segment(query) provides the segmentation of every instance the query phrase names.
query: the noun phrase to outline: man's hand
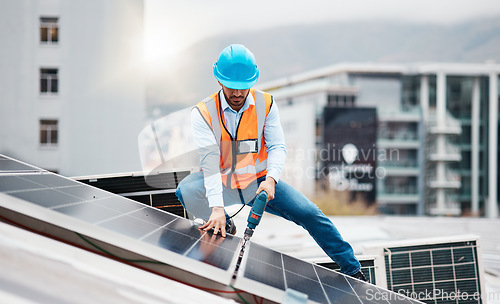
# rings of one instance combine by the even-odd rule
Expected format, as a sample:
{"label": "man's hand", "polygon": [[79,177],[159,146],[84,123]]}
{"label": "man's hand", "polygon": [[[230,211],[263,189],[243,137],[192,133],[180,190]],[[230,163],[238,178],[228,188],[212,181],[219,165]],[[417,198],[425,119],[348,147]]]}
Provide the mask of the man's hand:
{"label": "man's hand", "polygon": [[262,190],[266,191],[268,201],[274,199],[275,192],[275,188],[276,182],[272,177],[267,177],[266,180],[262,181],[259,186],[257,191],[256,194],[260,193]]}
{"label": "man's hand", "polygon": [[226,237],[226,233],[225,229],[226,223],[226,219],[224,211],[224,207],[212,207],[212,212],[208,221],[203,225],[198,228],[200,229],[204,229],[202,230],[207,231],[213,228],[214,230],[214,235],[218,234],[219,229],[222,237]]}

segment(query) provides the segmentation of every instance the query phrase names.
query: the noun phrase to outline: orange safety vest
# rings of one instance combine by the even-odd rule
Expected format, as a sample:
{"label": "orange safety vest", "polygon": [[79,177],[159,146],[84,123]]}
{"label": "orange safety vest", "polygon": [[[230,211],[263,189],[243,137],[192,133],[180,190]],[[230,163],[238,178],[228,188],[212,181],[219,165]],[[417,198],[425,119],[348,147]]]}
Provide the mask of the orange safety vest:
{"label": "orange safety vest", "polygon": [[215,93],[199,103],[195,106],[200,112],[205,121],[213,132],[220,150],[220,170],[224,186],[229,187],[233,189],[237,188],[242,189],[246,188],[250,183],[267,174],[267,161],[268,155],[264,140],[264,123],[272,105],[273,100],[271,95],[261,91],[250,89],[250,93],[253,97],[255,101],[255,105],[250,105],[248,109],[243,112],[237,125],[235,137],[233,138],[226,128],[223,116],[224,115],[219,98],[219,93]]}

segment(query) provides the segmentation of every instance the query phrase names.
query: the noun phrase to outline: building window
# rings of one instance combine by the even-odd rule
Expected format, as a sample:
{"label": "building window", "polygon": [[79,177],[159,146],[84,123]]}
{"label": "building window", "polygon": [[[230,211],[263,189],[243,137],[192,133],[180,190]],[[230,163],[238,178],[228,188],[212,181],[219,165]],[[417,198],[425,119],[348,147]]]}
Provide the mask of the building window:
{"label": "building window", "polygon": [[58,69],[53,69],[44,68],[40,69],[40,93],[49,94],[53,94],[58,93]]}
{"label": "building window", "polygon": [[59,40],[58,18],[50,17],[41,17],[40,20],[40,42],[43,44],[57,44]]}
{"label": "building window", "polygon": [[355,95],[345,94],[328,94],[327,98],[328,106],[335,107],[355,107],[356,97]]}
{"label": "building window", "polygon": [[40,144],[43,146],[56,146],[58,143],[58,120],[49,120],[44,119],[40,120]]}

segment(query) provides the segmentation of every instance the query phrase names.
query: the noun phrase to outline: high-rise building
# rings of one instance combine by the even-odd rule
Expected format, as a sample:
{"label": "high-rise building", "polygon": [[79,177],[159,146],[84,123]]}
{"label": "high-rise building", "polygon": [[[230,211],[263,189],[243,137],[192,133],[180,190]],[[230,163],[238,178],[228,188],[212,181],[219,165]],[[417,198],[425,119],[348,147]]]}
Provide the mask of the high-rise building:
{"label": "high-rise building", "polygon": [[145,87],[142,68],[143,52],[143,0],[95,0],[75,1],[53,0],[0,1],[0,54],[0,152],[47,169],[69,176],[141,170],[137,143],[137,137],[143,126],[145,114]]}
{"label": "high-rise building", "polygon": [[[278,105],[289,151],[283,177],[303,191],[310,194],[317,190],[318,183],[325,178],[325,158],[332,157],[323,141],[325,132],[332,132],[331,128],[325,128],[324,115],[325,109],[366,108],[375,108],[377,117],[376,162],[374,173],[376,180],[376,201],[381,212],[390,214],[475,215],[498,216],[498,165],[499,83],[500,65],[492,63],[478,64],[468,63],[391,65],[383,64],[341,64],[261,84],[259,88],[273,94]],[[354,117],[351,121],[351,128],[363,128],[363,124]],[[366,156],[357,151],[357,160]]]}

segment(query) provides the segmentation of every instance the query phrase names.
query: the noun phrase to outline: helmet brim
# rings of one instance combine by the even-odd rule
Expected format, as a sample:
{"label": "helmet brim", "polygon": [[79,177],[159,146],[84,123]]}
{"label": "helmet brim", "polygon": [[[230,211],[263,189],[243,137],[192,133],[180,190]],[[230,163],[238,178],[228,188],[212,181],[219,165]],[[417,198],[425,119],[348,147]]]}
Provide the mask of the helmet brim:
{"label": "helmet brim", "polygon": [[259,77],[259,70],[256,66],[256,71],[252,78],[242,81],[237,81],[231,80],[226,77],[225,77],[218,71],[217,67],[217,63],[215,63],[213,67],[213,70],[215,78],[223,85],[228,88],[233,89],[243,90],[244,89],[249,89],[253,87],[256,83]]}

